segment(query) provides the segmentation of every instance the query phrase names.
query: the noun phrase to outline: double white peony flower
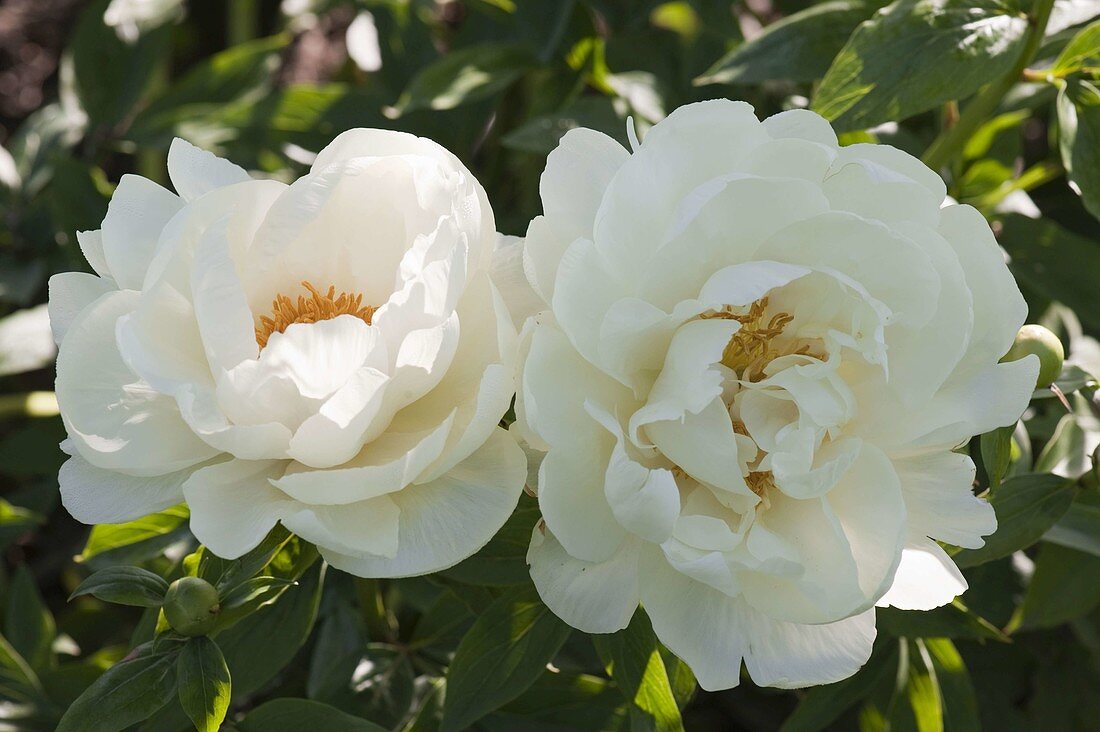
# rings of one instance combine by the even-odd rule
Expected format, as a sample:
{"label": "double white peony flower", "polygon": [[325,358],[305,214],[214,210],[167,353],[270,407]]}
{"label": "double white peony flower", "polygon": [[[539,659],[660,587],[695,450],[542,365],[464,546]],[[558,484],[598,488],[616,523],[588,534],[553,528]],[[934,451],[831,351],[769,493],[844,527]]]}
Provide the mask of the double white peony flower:
{"label": "double white peony flower", "polygon": [[632,153],[605,135],[586,129],[570,131],[551,155],[540,186],[545,211],[528,229],[521,261],[543,307],[524,327],[516,428],[533,448],[546,453],[539,470],[538,497],[545,524],[535,529],[528,558],[535,583],[550,609],[585,632],[608,633],[624,628],[641,602],[662,642],[691,666],[704,689],[736,686],[742,661],[757,684],[790,688],[832,682],[852,674],[867,660],[875,634],[875,604],[922,610],[948,603],[967,583],[937,541],[978,548],[997,525],[990,505],[972,495],[973,462],[952,449],[972,436],[1018,420],[1036,384],[1037,358],[998,365],[1026,315],[1026,307],[984,218],[971,207],[945,204],[944,182],[916,159],[890,146],[839,145],[828,123],[809,111],[789,111],[759,122],[748,104],[716,101],[682,107],[652,129]]}
{"label": "double white peony flower", "polygon": [[527,473],[523,452],[498,424],[514,393],[516,331],[487,271],[496,235],[492,211],[481,186],[455,157],[433,142],[398,132],[354,130],[341,135],[319,155],[310,173],[291,185],[250,178],[242,169],[177,139],[167,161],[178,196],[145,179],[126,175],[117,188],[100,231],[80,234],[81,249],[99,276],[69,272],[50,279],[50,316],[59,346],[56,393],[70,439],[62,446],[71,456],[59,475],[64,506],[88,524],[127,521],[187,500],[194,535],[216,554],[232,559],[257,545],[277,521],[317,545],[330,564],[358,575],[377,577],[422,574],[451,566],[484,545],[514,510]]}
{"label": "double white peony flower", "polygon": [[[792,110],[759,123],[748,104],[716,101],[680,108],[629,150],[586,128],[571,131],[551,155],[540,185],[545,210],[526,235],[496,251],[496,285],[489,277],[496,228],[484,191],[457,159],[430,141],[394,132],[351,130],[321,152],[309,175],[289,186],[261,179],[177,140],[168,167],[179,197],[140,177],[123,177],[100,231],[80,235],[81,248],[100,277],[72,272],[51,279],[51,316],[59,344],[57,395],[70,437],[61,482],[65,506],[90,523],[126,521],[186,499],[195,535],[218,555],[238,557],[279,522],[312,542],[335,567],[372,578],[427,573],[452,565],[480,548],[509,517],[526,476],[525,456],[498,424],[520,375],[514,431],[544,457],[538,471],[539,522],[528,557],[534,582],[548,606],[568,623],[591,634],[617,631],[642,603],[661,641],[691,665],[704,689],[736,686],[742,659],[757,684],[789,687],[832,682],[856,672],[871,652],[875,605],[927,610],[962,593],[966,582],[937,541],[976,548],[997,525],[990,506],[972,494],[974,463],[955,446],[1020,417],[1036,382],[1037,358],[999,365],[1027,311],[983,216],[968,206],[945,205],[945,184],[917,160],[886,145],[839,146],[830,125],[811,112]],[[519,342],[497,285],[507,292],[513,317],[531,311]]]}

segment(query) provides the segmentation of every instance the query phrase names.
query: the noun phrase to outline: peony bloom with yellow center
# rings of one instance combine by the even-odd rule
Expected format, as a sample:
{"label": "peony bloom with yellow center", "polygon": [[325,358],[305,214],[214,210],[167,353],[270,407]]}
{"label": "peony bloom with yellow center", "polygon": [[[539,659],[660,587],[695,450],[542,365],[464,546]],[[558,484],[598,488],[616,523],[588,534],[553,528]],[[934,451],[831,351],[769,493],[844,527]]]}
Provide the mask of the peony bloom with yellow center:
{"label": "peony bloom with yellow center", "polygon": [[[551,154],[540,184],[545,214],[532,221],[522,246],[501,257],[516,308],[536,311],[523,328],[516,429],[534,450],[544,452],[536,488],[545,523],[536,528],[528,555],[532,576],[546,604],[565,621],[586,632],[607,633],[623,628],[641,603],[661,640],[692,667],[702,687],[713,690],[737,685],[742,661],[757,684],[791,688],[833,682],[851,675],[867,660],[875,634],[875,605],[922,610],[948,603],[967,583],[937,541],[977,548],[997,526],[991,506],[973,495],[974,464],[954,449],[975,434],[1017,421],[1036,383],[1037,359],[1000,364],[1027,312],[1025,304],[983,216],[968,206],[946,205],[942,180],[910,155],[882,144],[840,147],[829,124],[809,111],[789,111],[760,122],[746,103],[715,101],[685,106],[651,129],[632,153],[602,133],[571,130]],[[520,264],[533,291],[523,292],[514,271]]]}
{"label": "peony bloom with yellow center", "polygon": [[519,446],[498,424],[514,393],[516,331],[488,271],[496,236],[493,214],[479,183],[455,157],[431,141],[396,132],[353,129],[323,149],[309,173],[290,185],[251,178],[240,168],[177,139],[167,163],[176,194],[138,176],[122,178],[100,231],[81,233],[80,246],[97,275],[65,272],[50,280],[50,315],[59,346],[56,393],[69,438],[62,446],[71,456],[59,474],[64,506],[86,523],[124,522],[187,500],[193,534],[215,553],[233,559],[255,546],[277,522],[317,545],[330,564],[369,577],[416,575],[449,567],[482,547],[513,511],[525,480],[527,463]]}

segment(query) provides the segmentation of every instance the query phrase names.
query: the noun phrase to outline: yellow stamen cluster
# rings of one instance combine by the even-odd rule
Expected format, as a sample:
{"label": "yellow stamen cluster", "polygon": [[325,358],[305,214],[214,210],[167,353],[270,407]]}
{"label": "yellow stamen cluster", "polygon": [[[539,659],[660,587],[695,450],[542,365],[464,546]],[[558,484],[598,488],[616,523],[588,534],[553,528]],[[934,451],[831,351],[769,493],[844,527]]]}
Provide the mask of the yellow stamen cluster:
{"label": "yellow stamen cluster", "polygon": [[768,298],[764,297],[752,303],[747,313],[738,314],[727,308],[720,311],[701,315],[703,319],[714,318],[732,319],[742,324],[741,329],[733,335],[723,352],[721,363],[741,374],[741,378],[757,382],[762,376],[763,367],[781,354],[772,347],[772,342],[795,317],[787,312],[776,313],[764,323],[764,317],[768,304]]}
{"label": "yellow stamen cluster", "polygon": [[774,478],[771,471],[755,472],[750,472],[746,477],[746,483],[750,489],[757,495],[763,498],[768,490],[774,486]]}
{"label": "yellow stamen cluster", "polygon": [[290,325],[298,323],[312,323],[337,317],[341,315],[353,315],[370,324],[376,308],[368,305],[362,305],[363,295],[344,292],[336,293],[335,286],[329,286],[327,293],[323,293],[307,280],[300,283],[310,293],[309,297],[299,295],[296,302],[286,295],[279,294],[273,299],[271,317],[261,316],[255,332],[257,342],[261,348],[266,346],[271,335],[276,332],[284,332]]}

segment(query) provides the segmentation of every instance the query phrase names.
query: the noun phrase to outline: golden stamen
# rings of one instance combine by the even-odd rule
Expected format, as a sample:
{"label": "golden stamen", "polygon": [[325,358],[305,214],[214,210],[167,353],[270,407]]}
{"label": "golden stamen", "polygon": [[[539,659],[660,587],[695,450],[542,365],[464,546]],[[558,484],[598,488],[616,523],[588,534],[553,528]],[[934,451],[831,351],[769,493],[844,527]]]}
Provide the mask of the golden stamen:
{"label": "golden stamen", "polygon": [[764,498],[767,491],[775,486],[773,474],[768,470],[763,472],[750,472],[746,477],[746,483],[753,492],[760,497]]}
{"label": "golden stamen", "polygon": [[764,324],[763,320],[769,299],[765,297],[753,302],[746,314],[736,314],[728,307],[718,312],[703,314],[702,318],[723,318],[736,320],[742,325],[741,329],[733,335],[723,352],[721,362],[732,370],[742,373],[742,378],[755,382],[761,378],[764,366],[780,354],[772,348],[771,341],[781,334],[787,325],[794,320],[794,316],[785,312],[776,313]]}
{"label": "golden stamen", "polygon": [[272,302],[271,317],[261,316],[255,332],[257,342],[261,348],[266,346],[271,335],[276,332],[285,332],[290,325],[298,323],[312,323],[337,317],[341,315],[350,315],[358,317],[369,325],[376,308],[369,305],[362,305],[363,295],[344,292],[336,293],[335,286],[329,286],[327,293],[323,293],[308,281],[302,281],[301,285],[311,293],[309,297],[299,295],[296,302],[286,295],[278,294]]}

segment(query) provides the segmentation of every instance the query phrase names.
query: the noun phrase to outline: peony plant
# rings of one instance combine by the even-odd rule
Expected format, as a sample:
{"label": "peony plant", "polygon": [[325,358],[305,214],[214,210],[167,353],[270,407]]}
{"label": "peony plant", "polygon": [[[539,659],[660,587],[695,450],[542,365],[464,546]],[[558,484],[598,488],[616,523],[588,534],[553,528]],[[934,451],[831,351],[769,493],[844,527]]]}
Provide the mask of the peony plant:
{"label": "peony plant", "polygon": [[537,309],[523,327],[516,431],[542,458],[536,483],[542,520],[533,533],[527,562],[540,596],[561,619],[590,634],[625,629],[641,603],[660,641],[690,665],[703,689],[718,690],[738,685],[742,658],[756,684],[789,688],[834,682],[854,674],[872,653],[876,606],[925,611],[950,602],[968,587],[965,579],[938,541],[974,549],[998,526],[992,507],[972,493],[976,465],[956,448],[976,435],[1017,422],[1036,385],[1040,361],[1033,355],[1001,364],[1028,311],[988,225],[978,210],[948,201],[943,180],[918,160],[886,144],[839,145],[830,124],[813,112],[793,109],[759,122],[749,104],[718,100],[682,106],[627,149],[604,134],[584,128],[569,131],[550,155],[539,186],[545,213],[532,221],[511,267],[522,266],[534,294],[515,296],[516,308]]}
{"label": "peony plant", "polygon": [[399,132],[359,129],[343,133],[320,153],[308,174],[290,184],[252,178],[241,168],[178,139],[172,144],[167,165],[176,194],[138,176],[123,176],[100,230],[79,234],[81,250],[97,274],[63,273],[50,279],[50,318],[58,346],[56,393],[68,437],[62,447],[71,456],[59,472],[63,505],[86,523],[124,523],[186,500],[192,532],[211,552],[235,559],[259,544],[277,522],[316,545],[329,564],[365,578],[417,575],[450,567],[482,547],[510,516],[527,475],[524,454],[498,423],[512,399],[516,332],[489,272],[496,225],[483,188],[457,158],[430,140]]}

